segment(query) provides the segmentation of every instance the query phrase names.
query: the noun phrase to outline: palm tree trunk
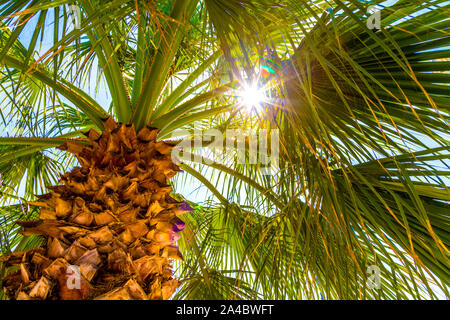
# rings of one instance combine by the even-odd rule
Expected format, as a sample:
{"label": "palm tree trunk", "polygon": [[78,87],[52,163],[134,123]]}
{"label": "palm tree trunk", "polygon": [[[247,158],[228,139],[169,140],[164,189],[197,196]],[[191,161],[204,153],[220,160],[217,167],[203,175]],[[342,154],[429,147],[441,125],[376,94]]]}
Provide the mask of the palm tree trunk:
{"label": "palm tree trunk", "polygon": [[179,281],[173,278],[169,259],[183,259],[174,243],[178,238],[178,232],[184,228],[184,223],[176,216],[192,209],[185,203],[176,202],[169,194],[172,190],[166,182],[180,170],[171,160],[172,145],[164,142],[156,142],[157,129],[145,127],[137,133],[133,125],[118,124],[111,118],[104,120],[105,129],[101,135],[93,130],[89,131],[86,146],[70,141],[61,147],[77,157],[81,166],[61,176],[61,185],[50,187],[50,193],[39,197],[40,201],[32,203],[41,207],[39,221],[18,221],[24,235],[40,235],[46,238],[46,246],[24,252],[14,252],[9,256],[0,258],[8,266],[17,266],[18,270],[2,279],[4,290],[10,299],[53,299],[57,300],[76,299],[169,299],[179,285]]}

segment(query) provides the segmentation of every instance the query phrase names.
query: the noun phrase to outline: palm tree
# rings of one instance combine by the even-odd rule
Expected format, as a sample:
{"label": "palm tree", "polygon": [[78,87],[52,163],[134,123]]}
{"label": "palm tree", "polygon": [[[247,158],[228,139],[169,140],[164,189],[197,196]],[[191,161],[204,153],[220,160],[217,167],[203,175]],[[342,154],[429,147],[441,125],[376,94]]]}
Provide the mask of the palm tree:
{"label": "palm tree", "polygon": [[[450,49],[449,11],[445,1],[365,1],[185,0],[31,1],[3,0],[0,6],[1,117],[0,160],[1,187],[1,284],[8,299],[411,299],[448,297],[449,259],[448,121],[450,102]],[[270,175],[264,174],[264,163],[249,160],[256,152],[246,148],[244,164],[236,160],[238,150],[217,148],[218,143],[236,143],[228,136],[210,142],[211,129],[224,132],[235,128],[279,133],[279,158]],[[172,152],[179,141],[195,142],[183,150],[183,164],[173,162]],[[247,87],[258,88],[259,100],[247,104]],[[187,201],[188,193],[199,186],[201,201]],[[370,28],[369,20],[379,22],[378,28]],[[243,145],[252,144],[248,136]]]}

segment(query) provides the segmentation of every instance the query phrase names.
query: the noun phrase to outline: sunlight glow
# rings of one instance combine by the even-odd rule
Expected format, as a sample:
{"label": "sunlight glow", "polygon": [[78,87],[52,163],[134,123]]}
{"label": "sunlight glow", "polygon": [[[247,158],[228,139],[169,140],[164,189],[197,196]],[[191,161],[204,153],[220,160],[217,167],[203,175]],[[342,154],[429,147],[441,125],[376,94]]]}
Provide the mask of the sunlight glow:
{"label": "sunlight glow", "polygon": [[257,83],[251,83],[253,84],[248,84],[243,86],[239,95],[241,98],[241,104],[247,108],[251,110],[254,108],[259,109],[264,102],[266,102],[267,98],[265,90],[263,87],[259,87]]}

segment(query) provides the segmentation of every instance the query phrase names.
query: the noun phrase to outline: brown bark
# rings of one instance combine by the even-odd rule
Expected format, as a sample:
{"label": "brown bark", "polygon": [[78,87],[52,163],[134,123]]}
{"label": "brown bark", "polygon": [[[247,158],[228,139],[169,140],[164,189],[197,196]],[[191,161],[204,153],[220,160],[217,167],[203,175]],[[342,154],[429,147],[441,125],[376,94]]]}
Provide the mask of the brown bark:
{"label": "brown bark", "polygon": [[[156,141],[157,129],[146,127],[136,133],[133,125],[118,124],[111,118],[104,120],[105,130],[100,134],[93,130],[87,134],[89,145],[82,145],[71,141],[60,147],[77,156],[81,167],[76,167],[62,176],[61,185],[50,187],[50,193],[38,197],[39,201],[31,203],[41,207],[39,221],[18,221],[24,235],[39,235],[46,238],[46,243],[42,248],[19,252],[0,258],[8,266],[17,266],[19,270],[3,278],[3,289],[10,299],[52,299],[56,300],[77,299],[169,299],[180,283],[172,276],[171,259],[183,259],[174,243],[185,224],[176,216],[192,209],[186,204],[175,201],[170,195],[171,189],[167,182],[179,169],[171,160],[172,145]],[[80,272],[79,286],[70,285],[72,266],[76,266]]]}

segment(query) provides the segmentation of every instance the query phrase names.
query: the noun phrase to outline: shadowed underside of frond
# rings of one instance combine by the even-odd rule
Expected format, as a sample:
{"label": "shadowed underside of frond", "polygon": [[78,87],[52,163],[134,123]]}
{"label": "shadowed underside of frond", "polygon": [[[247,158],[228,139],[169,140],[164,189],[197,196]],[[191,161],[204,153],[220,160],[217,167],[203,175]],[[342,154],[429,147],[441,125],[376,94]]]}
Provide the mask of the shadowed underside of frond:
{"label": "shadowed underside of frond", "polygon": [[[104,121],[105,129],[101,135],[91,129],[85,145],[69,141],[61,148],[76,155],[81,165],[61,177],[61,185],[50,187],[51,192],[39,197],[40,201],[31,203],[41,207],[39,221],[17,221],[24,228],[23,235],[40,235],[47,239],[45,247],[14,253],[0,259],[8,265],[19,269],[3,279],[4,292],[12,299],[111,299],[169,299],[179,285],[179,281],[173,278],[169,259],[183,259],[174,243],[179,237],[177,233],[183,229],[184,223],[176,215],[192,210],[186,203],[179,203],[169,195],[171,189],[167,182],[180,169],[172,162],[170,153],[173,146],[164,142],[156,142],[157,129],[145,127],[136,133],[134,126],[116,123],[111,117]],[[80,277],[78,286],[76,281],[77,269]]]}

